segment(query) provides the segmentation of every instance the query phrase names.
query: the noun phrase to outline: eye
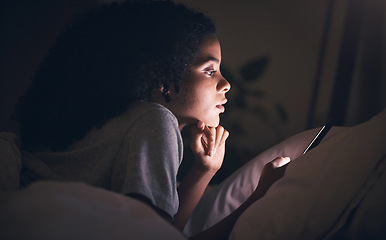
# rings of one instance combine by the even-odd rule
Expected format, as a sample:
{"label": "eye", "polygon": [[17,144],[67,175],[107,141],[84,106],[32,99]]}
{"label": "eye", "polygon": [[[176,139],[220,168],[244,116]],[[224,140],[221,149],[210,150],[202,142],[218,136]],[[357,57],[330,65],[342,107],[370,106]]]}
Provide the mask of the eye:
{"label": "eye", "polygon": [[218,71],[212,70],[208,70],[204,72],[206,73],[205,74],[211,77],[214,77],[214,74]]}

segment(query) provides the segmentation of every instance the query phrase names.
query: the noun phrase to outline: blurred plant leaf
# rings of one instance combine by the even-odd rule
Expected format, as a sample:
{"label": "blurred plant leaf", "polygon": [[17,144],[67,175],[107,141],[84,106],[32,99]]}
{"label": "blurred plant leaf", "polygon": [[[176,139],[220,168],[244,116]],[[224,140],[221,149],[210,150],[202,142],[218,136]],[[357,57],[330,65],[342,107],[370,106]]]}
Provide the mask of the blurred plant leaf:
{"label": "blurred plant leaf", "polygon": [[278,103],[276,103],[275,106],[275,108],[279,116],[279,118],[283,124],[284,123],[287,122],[289,118],[288,115],[288,114],[286,110],[283,105],[282,105]]}
{"label": "blurred plant leaf", "polygon": [[266,96],[265,92],[259,89],[248,89],[248,94],[254,96],[252,97],[263,98]]}
{"label": "blurred plant leaf", "polygon": [[248,94],[248,88],[240,84],[238,87],[239,87],[240,94],[239,92],[239,94],[243,95]]}
{"label": "blurred plant leaf", "polygon": [[258,106],[254,106],[253,111],[254,114],[260,116],[263,122],[268,122],[270,118],[269,115],[268,111],[265,107],[261,105],[256,105]]}
{"label": "blurred plant leaf", "polygon": [[221,69],[221,73],[225,79],[229,82],[230,82],[231,85],[236,84],[237,84],[237,82],[233,75],[226,65],[224,64],[222,64]]}
{"label": "blurred plant leaf", "polygon": [[237,95],[234,101],[235,101],[235,105],[239,108],[246,108],[247,106],[247,105],[244,99],[243,95],[239,94],[240,95]]}
{"label": "blurred plant leaf", "polygon": [[264,72],[265,71],[269,61],[268,57],[265,56],[260,58],[254,59],[249,62],[239,70],[244,80],[249,81],[256,80],[260,79],[259,78]]}

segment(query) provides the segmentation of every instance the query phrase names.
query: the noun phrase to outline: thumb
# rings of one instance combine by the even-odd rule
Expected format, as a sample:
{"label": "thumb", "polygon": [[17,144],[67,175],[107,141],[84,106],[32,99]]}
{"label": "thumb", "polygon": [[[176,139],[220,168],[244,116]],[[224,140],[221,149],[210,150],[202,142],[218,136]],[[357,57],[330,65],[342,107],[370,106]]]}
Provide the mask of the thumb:
{"label": "thumb", "polygon": [[278,168],[282,167],[287,164],[291,161],[289,157],[279,157],[271,161],[273,168]]}
{"label": "thumb", "polygon": [[200,150],[198,149],[201,144],[201,138],[204,131],[205,125],[202,121],[199,120],[197,124],[190,127],[190,131],[192,143],[192,148],[196,149],[194,150]]}

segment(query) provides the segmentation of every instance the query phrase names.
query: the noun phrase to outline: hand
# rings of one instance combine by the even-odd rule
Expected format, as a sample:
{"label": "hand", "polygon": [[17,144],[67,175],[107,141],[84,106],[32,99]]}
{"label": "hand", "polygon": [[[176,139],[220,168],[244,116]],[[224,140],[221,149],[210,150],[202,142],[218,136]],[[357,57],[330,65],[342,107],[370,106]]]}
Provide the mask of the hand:
{"label": "hand", "polygon": [[217,171],[221,167],[223,160],[225,152],[225,142],[230,133],[221,126],[217,126],[216,128],[206,126],[202,121],[198,121],[197,125],[193,126],[192,125],[190,129],[192,138],[191,148],[196,158],[196,163],[199,163],[202,168],[203,166],[205,170],[212,170]]}
{"label": "hand", "polygon": [[287,166],[290,161],[290,157],[279,157],[266,164],[265,165],[261,174],[258,185],[255,191],[253,192],[251,197],[257,200],[263,196],[268,190],[272,184],[284,176],[285,171]]}

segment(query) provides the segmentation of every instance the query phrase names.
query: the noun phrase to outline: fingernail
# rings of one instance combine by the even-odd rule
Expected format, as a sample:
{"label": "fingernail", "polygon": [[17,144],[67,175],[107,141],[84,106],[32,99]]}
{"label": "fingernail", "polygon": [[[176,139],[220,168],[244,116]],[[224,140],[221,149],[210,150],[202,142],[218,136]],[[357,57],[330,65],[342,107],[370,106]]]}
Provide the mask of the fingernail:
{"label": "fingernail", "polygon": [[212,157],[214,155],[214,151],[213,150],[209,152],[209,156]]}
{"label": "fingernail", "polygon": [[290,162],[290,157],[284,157],[283,158],[285,161],[284,165],[285,164],[286,164]]}
{"label": "fingernail", "polygon": [[201,129],[203,128],[204,124],[200,119],[197,124],[197,127]]}

